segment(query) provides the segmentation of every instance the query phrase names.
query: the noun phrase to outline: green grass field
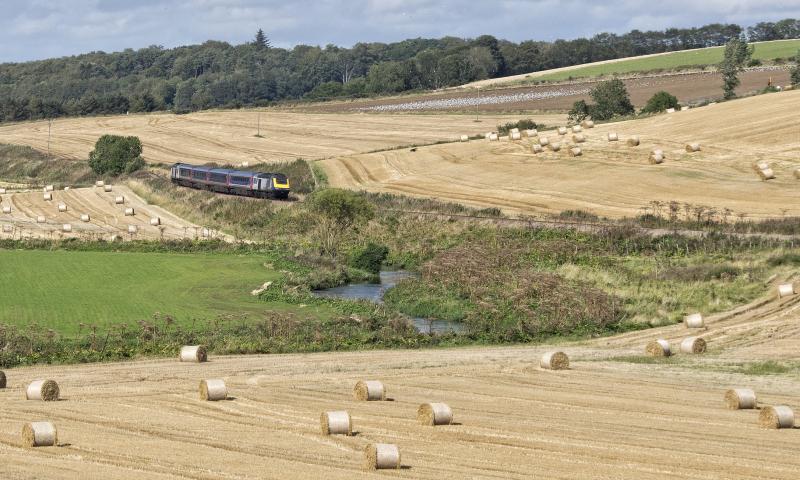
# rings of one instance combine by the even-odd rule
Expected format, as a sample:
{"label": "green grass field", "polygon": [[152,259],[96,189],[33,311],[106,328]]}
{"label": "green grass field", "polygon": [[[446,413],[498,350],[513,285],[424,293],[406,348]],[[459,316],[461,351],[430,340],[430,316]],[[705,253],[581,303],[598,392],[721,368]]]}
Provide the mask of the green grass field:
{"label": "green grass field", "polygon": [[[660,69],[668,70],[680,67],[697,66],[716,64],[720,63],[723,57],[724,47],[714,47],[693,51],[677,52],[651,57],[630,60],[609,64],[590,66],[535,77],[535,80],[556,81],[565,80],[571,78],[581,78],[638,72],[645,72]],[[800,48],[800,40],[791,40],[787,41],[780,41],[766,42],[755,44],[753,58],[764,61],[771,60],[775,58],[787,58],[794,57]]]}
{"label": "green grass field", "polygon": [[63,333],[77,333],[80,323],[102,327],[150,319],[155,312],[172,315],[178,323],[189,324],[194,320],[212,320],[223,314],[245,313],[250,318],[261,318],[269,311],[302,312],[303,316],[323,318],[331,315],[324,307],[302,307],[281,303],[266,303],[251,295],[251,291],[267,281],[278,279],[281,274],[264,266],[270,259],[257,255],[209,254],[185,254],[0,250],[0,323],[24,326],[34,324]]}

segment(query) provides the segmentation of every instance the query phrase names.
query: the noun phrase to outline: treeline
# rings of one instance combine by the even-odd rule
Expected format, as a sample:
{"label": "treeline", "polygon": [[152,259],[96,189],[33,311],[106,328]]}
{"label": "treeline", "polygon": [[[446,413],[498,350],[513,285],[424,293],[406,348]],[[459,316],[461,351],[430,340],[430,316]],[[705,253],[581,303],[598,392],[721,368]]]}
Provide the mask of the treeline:
{"label": "treeline", "polygon": [[[218,107],[257,106],[284,99],[355,97],[452,86],[472,81],[629,56],[722,45],[743,33],[742,27],[731,24],[711,24],[704,27],[643,32],[635,30],[623,35],[604,33],[588,38],[550,42],[528,41],[514,43],[486,35],[473,39],[446,37],[439,39],[412,39],[394,43],[360,43],[350,48],[299,45],[290,50],[271,47],[263,35],[254,42],[235,46],[224,42],[210,41],[197,45],[168,49],[158,46],[112,53],[94,52],[77,56],[22,63],[0,65],[0,122],[71,116],[171,110],[180,113]],[[784,20],[769,27],[762,23],[753,28],[753,35],[796,35],[797,20]]]}

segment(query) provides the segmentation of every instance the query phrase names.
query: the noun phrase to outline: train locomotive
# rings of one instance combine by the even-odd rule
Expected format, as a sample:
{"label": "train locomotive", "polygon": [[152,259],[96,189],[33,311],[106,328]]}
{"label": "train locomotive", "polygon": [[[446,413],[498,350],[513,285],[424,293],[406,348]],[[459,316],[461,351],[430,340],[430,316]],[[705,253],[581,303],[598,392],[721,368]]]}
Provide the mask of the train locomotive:
{"label": "train locomotive", "polygon": [[277,173],[269,173],[233,170],[229,169],[206,167],[177,163],[170,168],[170,178],[172,183],[183,186],[223,193],[263,198],[287,199],[290,191],[289,181],[285,174]]}

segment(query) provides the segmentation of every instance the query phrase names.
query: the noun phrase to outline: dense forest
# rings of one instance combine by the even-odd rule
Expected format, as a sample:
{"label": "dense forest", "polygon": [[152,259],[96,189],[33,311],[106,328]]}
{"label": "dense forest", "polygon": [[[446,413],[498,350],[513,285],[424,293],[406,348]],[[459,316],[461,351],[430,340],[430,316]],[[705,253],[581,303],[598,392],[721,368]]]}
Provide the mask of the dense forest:
{"label": "dense forest", "polygon": [[[634,31],[621,35],[602,33],[593,37],[550,42],[530,41],[514,43],[486,35],[473,39],[446,37],[439,39],[412,39],[394,43],[359,43],[350,48],[299,45],[290,50],[272,47],[263,32],[259,31],[253,42],[235,46],[224,42],[208,41],[202,44],[168,49],[158,46],[112,53],[94,52],[76,56],[21,63],[0,64],[0,122],[71,116],[171,110],[180,113],[216,107],[235,108],[248,105],[263,105],[286,99],[320,99],[387,94],[419,89],[432,89],[485,79],[629,56],[722,45],[732,38],[745,35],[743,28],[734,24],[711,24],[699,28],[669,29],[662,31]],[[788,19],[773,23],[759,23],[745,33],[751,41],[758,41],[800,37],[800,20]]]}

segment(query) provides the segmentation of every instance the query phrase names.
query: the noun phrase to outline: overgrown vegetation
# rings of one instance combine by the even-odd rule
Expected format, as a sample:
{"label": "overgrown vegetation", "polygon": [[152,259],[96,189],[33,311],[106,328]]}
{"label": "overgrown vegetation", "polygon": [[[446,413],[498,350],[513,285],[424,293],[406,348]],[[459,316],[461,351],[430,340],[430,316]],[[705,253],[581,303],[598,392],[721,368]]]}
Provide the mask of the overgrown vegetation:
{"label": "overgrown vegetation", "polygon": [[678,109],[680,106],[678,98],[665,91],[659,91],[653,95],[642,109],[642,113],[659,113],[671,108]]}
{"label": "overgrown vegetation", "polygon": [[791,69],[790,74],[790,81],[793,86],[800,86],[800,51],[799,49],[795,57],[795,61],[796,65]]}
{"label": "overgrown vegetation", "polygon": [[615,117],[623,116],[633,114],[635,110],[631,102],[626,88],[622,80],[618,79],[611,80],[600,82],[591,90],[590,94],[595,104],[588,104],[582,100],[575,102],[569,113],[568,117],[571,122],[577,123],[589,117],[593,119],[602,121],[611,119]]}
{"label": "overgrown vegetation", "polygon": [[741,83],[738,76],[753,55],[753,47],[749,45],[744,39],[737,38],[733,38],[725,45],[724,56],[719,68],[723,78],[723,97],[727,100],[736,97],[735,90]]}
{"label": "overgrown vegetation", "polygon": [[99,138],[89,156],[89,167],[97,174],[101,175],[105,174],[117,176],[123,173],[129,174],[141,169],[146,165],[142,156],[142,144],[138,137],[132,136],[103,135]]}
{"label": "overgrown vegetation", "polygon": [[516,122],[508,123],[501,125],[497,125],[497,130],[500,135],[507,135],[512,129],[516,128],[520,130],[520,131],[532,129],[543,128],[543,125],[537,125],[537,123],[532,120],[528,119],[524,119]]}
{"label": "overgrown vegetation", "polygon": [[66,185],[79,185],[91,183],[96,177],[85,161],[70,161],[51,158],[39,151],[27,146],[0,144],[0,178],[9,181],[40,186],[45,184]]}

